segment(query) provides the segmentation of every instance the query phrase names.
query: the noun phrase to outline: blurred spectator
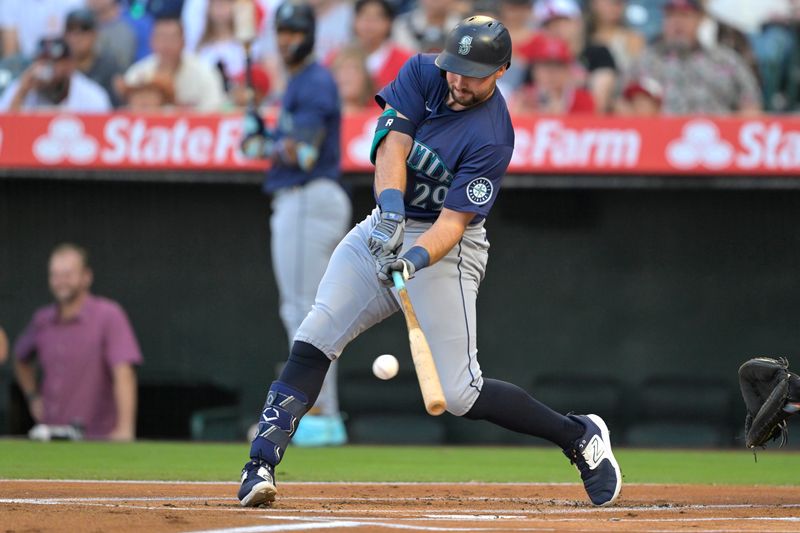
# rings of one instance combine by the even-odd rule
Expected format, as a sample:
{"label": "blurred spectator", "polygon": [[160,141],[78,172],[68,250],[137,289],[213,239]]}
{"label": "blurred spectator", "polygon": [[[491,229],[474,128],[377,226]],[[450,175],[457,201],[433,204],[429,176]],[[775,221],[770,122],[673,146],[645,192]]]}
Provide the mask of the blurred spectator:
{"label": "blurred spectator", "polygon": [[331,70],[338,87],[342,111],[345,115],[369,110],[380,111],[374,99],[376,90],[366,64],[367,57],[362,48],[356,45],[350,45],[339,51],[331,65]]}
{"label": "blurred spectator", "polygon": [[65,17],[67,13],[82,6],[84,0],[1,0],[0,5],[0,29],[2,29],[2,47],[3,57],[8,57],[20,54],[27,58],[33,58],[37,51],[37,45],[42,38],[52,38],[63,35]]}
{"label": "blurred spectator", "polygon": [[792,0],[784,12],[766,20],[758,33],[753,36],[753,49],[757,60],[762,86],[764,106],[766,110],[782,112],[800,110],[800,0]]}
{"label": "blurred spectator", "polygon": [[246,54],[243,44],[235,38],[233,20],[233,5],[235,0],[208,0],[205,29],[198,44],[196,54],[210,65],[221,69],[227,87],[229,80],[244,73],[246,68]]}
{"label": "blurred spectator", "polygon": [[757,33],[763,25],[769,21],[784,19],[790,15],[792,0],[706,0],[704,4],[709,15],[715,19],[738,30],[745,34],[751,35]]}
{"label": "blurred spectator", "polygon": [[372,79],[373,86],[378,90],[393,81],[403,64],[413,55],[411,51],[401,48],[391,40],[392,26],[394,18],[394,10],[387,0],[356,0],[355,8],[354,30],[356,41],[366,54],[366,65]]}
{"label": "blurred spectator", "polygon": [[63,111],[78,112],[105,112],[111,110],[111,103],[108,95],[102,87],[77,70],[66,41],[62,38],[41,39],[35,61],[24,71],[20,77],[9,85],[0,97],[0,111],[12,112],[51,109],[56,108]]}
{"label": "blurred spectator", "polygon": [[437,53],[443,50],[445,38],[450,31],[461,19],[461,14],[456,11],[454,0],[419,0],[416,8],[396,18],[394,25],[394,36],[396,41],[400,46],[413,51],[425,53]]}
{"label": "blurred spectator", "polygon": [[0,364],[4,363],[7,359],[8,355],[8,339],[4,329],[0,326]]}
{"label": "blurred spectator", "polygon": [[125,73],[125,84],[134,85],[153,78],[156,73],[174,80],[175,103],[179,106],[205,112],[220,110],[225,100],[222,77],[218,70],[210,66],[193,54],[183,51],[184,45],[182,28],[180,18],[162,18],[155,21],[151,41],[153,54],[133,64]]}
{"label": "blurred spectator", "polygon": [[611,109],[617,80],[616,65],[608,47],[599,44],[587,43],[581,10],[575,0],[538,0],[535,6],[535,18],[541,26],[542,31],[566,42],[569,46],[572,53],[585,71],[585,84],[592,94],[598,112],[607,114]]}
{"label": "blurred spectator", "polygon": [[269,76],[265,69],[259,65],[255,64],[251,66],[251,73],[252,89],[247,87],[246,72],[242,72],[236,77],[232,79],[228,92],[228,97],[230,102],[234,107],[241,108],[246,108],[250,103],[250,97],[252,92],[254,107],[260,107],[271,90],[271,81]]}
{"label": "blurred spectator", "polygon": [[642,78],[642,79],[631,81],[624,89],[622,94],[623,100],[622,104],[619,110],[620,114],[642,117],[654,117],[660,115],[663,99],[663,91],[659,83],[655,80],[651,78]]}
{"label": "blurred spectator", "polygon": [[534,35],[532,15],[532,0],[499,0],[499,19],[508,29],[512,39],[512,54],[511,65],[503,77],[497,81],[497,85],[503,94],[507,96],[520,87],[526,81],[528,66],[520,56],[520,49],[529,44]]}
{"label": "blurred spectator", "polygon": [[117,90],[126,110],[137,113],[144,113],[163,112],[165,108],[173,107],[175,103],[174,82],[168,75],[156,73],[151,77],[142,79],[127,83],[119,77]]}
{"label": "blurred spectator", "polygon": [[699,0],[666,0],[662,39],[646,49],[632,71],[630,79],[649,77],[658,81],[664,89],[663,110],[664,114],[721,114],[738,113],[742,115],[756,115],[760,109],[760,96],[757,83],[752,73],[740,56],[730,49],[722,46],[703,47],[698,40],[698,29],[704,15]]}
{"label": "blurred spectator", "polygon": [[113,86],[113,80],[124,71],[106,49],[97,46],[98,33],[96,27],[96,22],[93,12],[85,7],[69,13],[66,20],[65,39],[78,70],[104,88],[115,108],[120,104]]}
{"label": "blurred spectator", "polygon": [[510,99],[509,106],[510,112],[522,114],[529,113],[555,115],[580,114],[595,114],[595,104],[590,92],[582,88],[573,68],[574,57],[567,43],[557,38],[541,33],[521,49],[520,53],[531,66],[531,77],[535,83],[523,86]]}
{"label": "blurred spectator", "polygon": [[340,0],[308,0],[315,12],[316,18],[315,53],[318,58],[324,58],[328,57],[351,40],[354,17],[354,10],[352,2]]}
{"label": "blurred spectator", "polygon": [[626,26],[625,17],[626,0],[589,0],[589,11],[586,21],[588,39],[590,43],[602,45],[608,48],[612,55],[618,69],[624,74],[638,58],[646,45],[645,37],[638,32]]}
{"label": "blurred spectator", "polygon": [[143,8],[155,19],[164,18],[176,18],[180,17],[184,1],[185,0],[132,0],[131,3],[134,7]]}
{"label": "blurred spectator", "polygon": [[[137,53],[142,47],[139,40],[144,38],[145,48],[149,48],[146,44],[149,35],[138,36],[135,28],[124,16],[123,6],[116,0],[86,0],[86,6],[94,15],[98,25],[98,48],[112,55],[122,69],[128,68],[137,58]],[[150,29],[152,26],[152,21],[150,21]]]}
{"label": "blurred spectator", "polygon": [[[186,50],[192,52],[196,51],[206,29],[209,0],[184,0],[181,16],[184,30]],[[257,31],[262,33],[254,45],[254,52],[258,57],[263,53],[261,40],[267,37],[267,33],[272,32],[271,24],[274,17],[274,12],[281,0],[253,0],[256,8],[256,15],[258,23]]]}
{"label": "blurred spectator", "polygon": [[[61,244],[52,252],[49,263],[49,286],[56,303],[38,309],[29,324],[14,344],[15,374],[20,387],[27,400],[31,414],[37,423],[52,425],[80,424],[87,437],[116,440],[133,440],[135,436],[136,398],[136,375],[134,367],[143,361],[136,338],[125,313],[117,303],[90,293],[93,276],[85,250],[73,244]],[[34,359],[38,362],[42,376],[39,384]]]}

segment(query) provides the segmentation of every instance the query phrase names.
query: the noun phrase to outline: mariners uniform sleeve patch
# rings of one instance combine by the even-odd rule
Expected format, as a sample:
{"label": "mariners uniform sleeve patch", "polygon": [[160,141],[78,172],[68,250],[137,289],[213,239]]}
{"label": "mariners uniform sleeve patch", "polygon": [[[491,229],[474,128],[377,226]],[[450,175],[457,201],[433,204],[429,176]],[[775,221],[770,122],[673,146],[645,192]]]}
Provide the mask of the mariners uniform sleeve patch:
{"label": "mariners uniform sleeve patch", "polygon": [[490,180],[484,177],[480,177],[472,180],[467,186],[467,194],[469,201],[476,205],[484,205],[491,199],[493,192],[493,186]]}

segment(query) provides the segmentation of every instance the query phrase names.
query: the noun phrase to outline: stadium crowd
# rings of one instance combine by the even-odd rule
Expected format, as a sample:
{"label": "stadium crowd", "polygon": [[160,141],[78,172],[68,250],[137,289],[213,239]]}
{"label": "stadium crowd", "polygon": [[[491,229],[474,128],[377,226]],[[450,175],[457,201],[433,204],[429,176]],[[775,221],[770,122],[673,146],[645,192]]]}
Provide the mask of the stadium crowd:
{"label": "stadium crowd", "polygon": [[[800,0],[511,0],[311,0],[318,18],[315,55],[335,73],[345,114],[373,108],[372,94],[393,79],[405,59],[418,52],[439,52],[447,32],[467,14],[489,14],[508,26],[514,45],[512,67],[499,85],[513,113],[654,115],[661,114],[752,114],[762,112],[795,112],[800,106]],[[256,0],[259,33],[252,45],[252,89],[246,88],[246,47],[235,37],[233,0],[0,0],[1,59],[0,64],[0,110],[18,112],[51,107],[76,112],[107,112],[112,110],[225,112],[243,108],[251,90],[262,106],[278,105],[286,79],[276,49],[272,19],[279,0]]]}

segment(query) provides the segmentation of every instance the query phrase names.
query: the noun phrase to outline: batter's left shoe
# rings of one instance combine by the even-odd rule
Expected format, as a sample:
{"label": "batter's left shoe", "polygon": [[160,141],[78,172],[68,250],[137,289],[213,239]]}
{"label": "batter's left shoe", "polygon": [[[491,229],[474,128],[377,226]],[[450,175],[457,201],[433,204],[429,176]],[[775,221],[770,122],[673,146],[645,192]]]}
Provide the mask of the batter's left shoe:
{"label": "batter's left shoe", "polygon": [[277,491],[274,478],[274,467],[268,464],[253,460],[244,465],[242,472],[241,485],[238,493],[238,497],[243,507],[257,507],[262,504],[274,502]]}
{"label": "batter's left shoe", "polygon": [[571,447],[564,450],[565,455],[569,458],[571,463],[576,465],[581,475],[586,492],[594,505],[601,506],[611,505],[617,498],[620,492],[622,481],[622,476],[617,462],[612,452],[608,428],[602,418],[594,414],[584,415],[575,415],[569,414],[570,418],[582,424],[586,429],[583,435],[574,442]]}

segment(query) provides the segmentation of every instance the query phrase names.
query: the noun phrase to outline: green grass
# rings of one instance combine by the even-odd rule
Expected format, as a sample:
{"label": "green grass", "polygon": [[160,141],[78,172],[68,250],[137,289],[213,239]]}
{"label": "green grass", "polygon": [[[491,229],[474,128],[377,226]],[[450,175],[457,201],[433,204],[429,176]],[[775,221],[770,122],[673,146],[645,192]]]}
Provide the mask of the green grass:
{"label": "green grass", "polygon": [[[279,481],[405,481],[578,482],[577,474],[559,451],[552,448],[484,447],[347,446],[339,448],[291,449],[279,470]],[[62,442],[40,443],[18,440],[0,440],[0,478],[109,479],[197,480],[202,481],[235,481],[248,451],[248,444],[226,444],[175,442],[141,442],[126,444],[91,442]],[[800,469],[800,452],[761,451],[756,464],[748,451],[658,451],[619,449],[615,453],[622,467],[626,482],[653,483],[794,485],[799,483],[797,473]]]}

